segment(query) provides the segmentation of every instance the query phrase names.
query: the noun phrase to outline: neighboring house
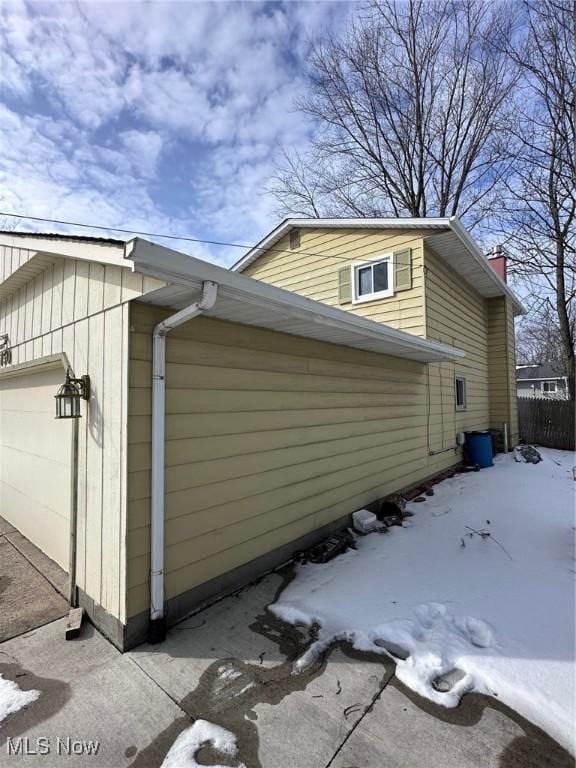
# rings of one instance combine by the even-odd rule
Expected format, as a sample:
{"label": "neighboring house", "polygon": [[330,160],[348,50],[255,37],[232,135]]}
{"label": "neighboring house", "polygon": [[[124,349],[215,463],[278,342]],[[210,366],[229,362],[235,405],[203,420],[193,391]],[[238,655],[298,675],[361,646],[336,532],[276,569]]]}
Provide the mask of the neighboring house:
{"label": "neighboring house", "polygon": [[[260,281],[137,238],[128,242],[85,237],[8,233],[0,234],[0,337],[7,336],[0,354],[0,513],[68,572],[77,597],[97,626],[120,648],[130,647],[150,634],[161,638],[165,619],[176,620],[207,599],[240,586],[342,524],[354,510],[430,476],[460,460],[456,431],[507,426],[513,441],[516,434],[513,315],[522,309],[503,281],[491,270],[467,234],[453,220],[338,225],[288,225],[272,249],[249,254],[250,269]],[[69,367],[80,395],[84,374],[91,380],[79,419],[55,419],[55,398]],[[300,246],[290,251],[289,238],[297,226]],[[373,259],[367,272],[346,265]],[[268,268],[270,282],[284,282],[288,291],[263,281]],[[297,295],[308,292],[321,302]]]}
{"label": "neighboring house", "polygon": [[516,366],[517,395],[522,398],[531,397],[567,400],[569,396],[567,377],[563,368],[559,363],[545,363],[522,365]]}

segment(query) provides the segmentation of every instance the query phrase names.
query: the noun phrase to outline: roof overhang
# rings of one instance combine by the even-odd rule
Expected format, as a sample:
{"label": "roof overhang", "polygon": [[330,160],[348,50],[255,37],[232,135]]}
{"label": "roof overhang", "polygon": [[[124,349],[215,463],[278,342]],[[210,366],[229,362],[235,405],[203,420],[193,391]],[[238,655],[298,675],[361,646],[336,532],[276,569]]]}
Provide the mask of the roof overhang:
{"label": "roof overhang", "polygon": [[303,297],[176,251],[136,238],[127,248],[127,258],[133,263],[135,271],[163,280],[170,285],[142,296],[137,300],[163,307],[179,310],[198,300],[204,280],[218,283],[218,298],[213,308],[206,313],[209,317],[268,329],[279,332],[330,343],[422,362],[452,360],[464,357],[464,352],[451,346],[423,339],[416,336]]}
{"label": "roof overhang", "polygon": [[481,295],[490,298],[505,295],[512,301],[515,314],[525,314],[524,307],[509,287],[495,271],[476,243],[457,217],[443,217],[439,218],[365,218],[343,219],[320,218],[312,219],[290,218],[285,220],[233,265],[231,269],[236,272],[241,272],[294,228],[313,229],[417,230],[425,232],[425,239],[432,249]]}
{"label": "roof overhang", "polygon": [[0,270],[0,299],[17,291],[49,267],[64,258],[71,258],[83,261],[94,261],[106,265],[112,265],[124,268],[133,268],[132,264],[124,258],[129,244],[102,239],[46,235],[15,233],[0,233],[0,245],[7,249],[10,257]]}

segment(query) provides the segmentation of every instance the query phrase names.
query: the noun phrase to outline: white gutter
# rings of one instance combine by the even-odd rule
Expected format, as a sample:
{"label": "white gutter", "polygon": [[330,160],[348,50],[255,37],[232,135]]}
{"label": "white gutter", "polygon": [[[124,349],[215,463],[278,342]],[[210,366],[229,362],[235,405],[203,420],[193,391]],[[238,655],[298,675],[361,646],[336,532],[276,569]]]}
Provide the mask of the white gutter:
{"label": "white gutter", "polygon": [[157,324],[153,330],[152,391],[152,434],[151,509],[151,557],[149,642],[154,643],[161,642],[165,636],[164,595],[164,509],[165,489],[164,485],[165,463],[165,356],[166,336],[172,329],[211,309],[216,302],[218,286],[214,281],[203,281],[201,299]]}

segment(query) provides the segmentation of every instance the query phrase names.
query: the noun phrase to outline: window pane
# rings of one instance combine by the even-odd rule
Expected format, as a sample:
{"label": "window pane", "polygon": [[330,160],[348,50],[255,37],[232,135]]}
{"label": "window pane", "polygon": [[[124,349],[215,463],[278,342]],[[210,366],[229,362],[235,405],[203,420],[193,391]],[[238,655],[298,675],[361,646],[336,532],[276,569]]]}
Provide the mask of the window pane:
{"label": "window pane", "polygon": [[373,269],[374,277],[374,292],[384,291],[388,289],[388,262],[384,262],[379,264],[374,265]]}
{"label": "window pane", "polygon": [[358,295],[364,295],[369,294],[373,292],[372,285],[372,267],[366,267],[358,270],[357,274],[358,278]]}
{"label": "window pane", "polygon": [[465,386],[465,380],[462,378],[456,378],[456,407],[465,407],[466,403]]}

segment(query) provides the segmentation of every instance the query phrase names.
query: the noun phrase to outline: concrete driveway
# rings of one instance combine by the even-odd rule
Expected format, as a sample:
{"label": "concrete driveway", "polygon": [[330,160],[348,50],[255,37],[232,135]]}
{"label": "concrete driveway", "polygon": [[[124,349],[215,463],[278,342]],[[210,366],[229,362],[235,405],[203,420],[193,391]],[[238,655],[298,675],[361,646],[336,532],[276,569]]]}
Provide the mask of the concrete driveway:
{"label": "concrete driveway", "polygon": [[207,765],[244,765],[248,768],[478,768],[572,768],[574,760],[548,736],[497,701],[474,694],[466,696],[458,710],[446,710],[416,696],[396,681],[392,662],[352,652],[345,644],[333,647],[322,663],[299,675],[292,674],[292,661],[309,643],[308,635],[282,623],[265,610],[290,576],[290,570],[270,575],[248,588],[217,603],[172,629],[164,645],[142,647],[122,656],[89,625],[77,641],[63,641],[63,619],[0,645],[0,672],[23,688],[41,690],[41,697],[28,708],[9,717],[0,727],[0,765],[39,765],[37,756],[7,757],[6,740],[26,736],[32,748],[39,737],[50,738],[51,754],[42,757],[42,766],[62,765],[63,756],[56,753],[57,738],[100,741],[98,754],[82,759],[82,764],[107,767],[134,766],[138,768],[159,766],[178,735],[198,717],[222,726],[236,735],[239,749],[236,761],[205,747],[198,754],[198,762]]}
{"label": "concrete driveway", "polygon": [[0,642],[46,624],[67,614],[70,607],[62,595],[66,592],[67,575],[53,562],[4,519],[0,516]]}

